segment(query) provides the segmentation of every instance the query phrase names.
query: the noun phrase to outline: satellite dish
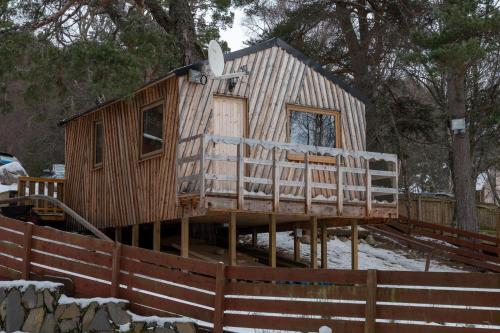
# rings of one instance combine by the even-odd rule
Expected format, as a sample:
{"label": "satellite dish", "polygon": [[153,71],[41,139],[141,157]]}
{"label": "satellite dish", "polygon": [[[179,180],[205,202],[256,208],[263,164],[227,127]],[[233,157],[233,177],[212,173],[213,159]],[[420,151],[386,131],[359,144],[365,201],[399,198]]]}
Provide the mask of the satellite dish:
{"label": "satellite dish", "polygon": [[220,46],[215,40],[211,40],[209,43],[208,49],[208,53],[209,67],[212,73],[215,77],[219,77],[222,76],[224,69],[224,65],[225,65],[223,52]]}

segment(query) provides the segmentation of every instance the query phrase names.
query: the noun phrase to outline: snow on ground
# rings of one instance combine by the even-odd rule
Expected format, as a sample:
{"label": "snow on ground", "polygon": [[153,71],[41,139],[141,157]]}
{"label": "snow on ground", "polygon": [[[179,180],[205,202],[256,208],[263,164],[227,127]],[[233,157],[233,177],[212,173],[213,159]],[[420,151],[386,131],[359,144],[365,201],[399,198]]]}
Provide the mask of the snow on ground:
{"label": "snow on ground", "polygon": [[70,304],[75,303],[81,307],[84,308],[88,306],[92,303],[95,302],[101,305],[108,303],[129,303],[129,301],[127,300],[109,297],[105,298],[101,297],[89,298],[77,298],[69,297],[65,295],[61,295],[58,302],[60,304]]}
{"label": "snow on ground", "polygon": [[[359,269],[363,270],[368,269],[406,271],[424,271],[425,265],[425,258],[410,258],[405,255],[406,251],[390,250],[363,243],[359,243]],[[347,269],[351,269],[351,240],[343,241],[337,238],[328,241],[328,268]],[[293,257],[293,236],[288,232],[278,232],[276,236],[277,238],[277,247],[279,252],[289,257]],[[430,271],[439,272],[461,272],[461,270],[444,265],[431,260]],[[310,261],[310,246],[307,244],[301,244],[301,260]],[[258,234],[257,243],[259,247],[268,247],[268,233]],[[318,242],[317,254],[321,253],[320,243]]]}

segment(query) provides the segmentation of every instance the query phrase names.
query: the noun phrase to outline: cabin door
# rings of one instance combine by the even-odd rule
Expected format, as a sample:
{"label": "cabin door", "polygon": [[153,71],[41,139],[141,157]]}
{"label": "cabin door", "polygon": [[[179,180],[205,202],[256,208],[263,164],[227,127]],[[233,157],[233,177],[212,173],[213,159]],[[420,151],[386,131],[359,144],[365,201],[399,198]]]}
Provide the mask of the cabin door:
{"label": "cabin door", "polygon": [[[233,97],[213,96],[213,122],[212,133],[216,135],[234,137],[246,137],[246,111],[247,113],[246,99]],[[212,169],[212,173],[216,175],[229,176],[237,176],[237,166],[235,162],[219,161],[213,161]],[[216,143],[213,147],[214,155],[236,157],[237,155],[237,145],[222,143]],[[212,183],[212,189],[217,192],[232,192],[236,191],[236,181],[216,181]]]}

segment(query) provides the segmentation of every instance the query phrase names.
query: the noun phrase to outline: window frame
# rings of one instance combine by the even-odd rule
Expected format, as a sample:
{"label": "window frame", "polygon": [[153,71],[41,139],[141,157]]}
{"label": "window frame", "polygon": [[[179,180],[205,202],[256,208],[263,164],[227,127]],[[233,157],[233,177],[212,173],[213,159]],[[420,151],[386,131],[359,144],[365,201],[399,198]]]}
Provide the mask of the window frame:
{"label": "window frame", "polygon": [[[104,155],[104,123],[103,119],[97,119],[92,122],[92,168],[95,170],[101,169],[103,167]],[[97,126],[100,124],[102,127],[102,133],[101,162],[99,163],[96,162],[97,144]]]}
{"label": "window frame", "polygon": [[[160,156],[164,154],[165,148],[165,100],[161,99],[149,104],[142,106],[139,111],[139,138],[138,142],[139,146],[139,161],[141,161]],[[161,106],[162,112],[162,140],[163,140],[161,148],[144,154],[142,150],[143,148],[144,120],[144,113],[154,108],[159,107],[157,106]]]}
{"label": "window frame", "polygon": [[[292,104],[286,104],[287,120],[287,142],[291,144],[291,118],[292,112],[303,112],[319,114],[331,116],[335,116],[335,144],[336,148],[340,149],[342,148],[341,131],[341,112],[337,110],[313,107],[306,106],[302,105]],[[336,162],[336,157],[327,156],[309,155],[309,161],[314,163],[335,164]],[[304,154],[300,154],[291,152],[287,152],[287,159],[291,161],[304,162],[305,160]]]}

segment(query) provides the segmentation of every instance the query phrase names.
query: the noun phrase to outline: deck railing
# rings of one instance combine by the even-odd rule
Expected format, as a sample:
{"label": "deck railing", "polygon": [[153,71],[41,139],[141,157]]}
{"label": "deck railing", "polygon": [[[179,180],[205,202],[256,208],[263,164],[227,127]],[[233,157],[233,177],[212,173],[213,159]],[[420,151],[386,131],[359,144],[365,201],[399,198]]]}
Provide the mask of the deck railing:
{"label": "deck railing", "polygon": [[[336,204],[340,216],[345,203],[352,202],[366,205],[367,216],[371,214],[372,204],[386,204],[397,207],[398,184],[398,161],[396,155],[381,153],[340,149],[266,141],[236,137],[227,137],[202,134],[180,140],[178,151],[183,153],[178,158],[178,190],[180,195],[199,194],[201,204],[207,195],[232,195],[237,197],[238,208],[242,209],[246,198],[256,198],[272,200],[274,212],[279,210],[280,200],[303,200],[307,214],[313,202],[324,202]],[[293,154],[293,160],[289,158]]]}
{"label": "deck railing", "polygon": [[[64,179],[43,178],[29,177],[19,177],[18,182],[18,196],[22,197],[32,195],[45,195],[57,199],[62,202],[64,202]],[[32,200],[24,204],[34,204],[33,210],[44,220],[64,220],[64,213],[61,208],[45,200]]]}

